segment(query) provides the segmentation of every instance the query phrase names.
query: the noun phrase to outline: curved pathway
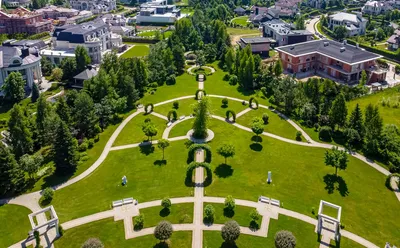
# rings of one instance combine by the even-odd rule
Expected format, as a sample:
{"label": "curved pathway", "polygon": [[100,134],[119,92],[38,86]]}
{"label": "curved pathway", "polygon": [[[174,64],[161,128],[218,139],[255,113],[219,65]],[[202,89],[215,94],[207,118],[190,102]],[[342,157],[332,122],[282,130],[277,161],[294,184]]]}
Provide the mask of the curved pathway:
{"label": "curved pathway", "polygon": [[[191,66],[191,67],[187,69],[187,73],[191,75],[197,75],[194,73],[192,73],[192,70],[196,68],[198,68],[201,66],[195,65]],[[204,65],[202,66],[200,67],[204,68],[206,68],[210,70],[212,75],[213,74],[215,73],[215,69],[214,68],[209,66]]]}

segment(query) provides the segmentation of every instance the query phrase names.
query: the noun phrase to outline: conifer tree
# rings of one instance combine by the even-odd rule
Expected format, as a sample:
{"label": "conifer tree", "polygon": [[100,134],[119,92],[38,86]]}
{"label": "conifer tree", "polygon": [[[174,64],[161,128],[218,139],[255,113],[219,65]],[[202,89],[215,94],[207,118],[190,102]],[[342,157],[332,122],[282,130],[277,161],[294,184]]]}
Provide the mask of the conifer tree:
{"label": "conifer tree", "polygon": [[77,145],[78,147],[77,141],[72,135],[66,123],[60,120],[57,127],[56,136],[55,140],[53,144],[54,156],[54,160],[56,168],[56,173],[63,175],[69,174],[75,171],[79,158],[79,154],[77,151]]}
{"label": "conifer tree", "polygon": [[19,169],[19,167],[14,157],[9,148],[5,147],[5,145],[0,142],[0,195],[3,195],[8,192],[16,190],[21,191],[25,181],[23,171]]}
{"label": "conifer tree", "polygon": [[29,123],[26,116],[25,116],[21,107],[16,104],[13,108],[10,113],[10,118],[8,124],[8,128],[10,136],[10,140],[11,146],[16,158],[18,158],[27,153],[31,153],[33,149],[33,143],[32,134],[29,128]]}

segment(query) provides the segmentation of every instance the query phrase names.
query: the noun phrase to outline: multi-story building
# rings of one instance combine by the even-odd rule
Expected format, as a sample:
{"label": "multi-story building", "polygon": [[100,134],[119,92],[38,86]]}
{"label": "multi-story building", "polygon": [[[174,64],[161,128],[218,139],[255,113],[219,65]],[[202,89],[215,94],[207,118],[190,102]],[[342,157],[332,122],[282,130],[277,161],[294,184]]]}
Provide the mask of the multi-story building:
{"label": "multi-story building", "polygon": [[329,2],[331,1],[327,0],[307,0],[307,5],[313,8],[321,9],[325,4],[325,6],[329,6]]}
{"label": "multi-story building", "polygon": [[356,46],[350,45],[345,41],[342,43],[330,40],[316,40],[275,48],[279,52],[279,56],[282,62],[285,73],[294,74],[299,78],[315,75],[320,75],[321,77],[333,79],[335,81],[349,84],[358,82],[361,76],[362,71],[365,70],[368,76],[368,83],[383,81],[386,79],[386,71],[379,69],[375,61],[382,56],[366,51]]}
{"label": "multi-story building", "polygon": [[400,30],[395,30],[394,34],[388,38],[387,42],[388,44],[388,49],[395,51],[400,47]]}
{"label": "multi-story building", "polygon": [[12,8],[23,7],[28,7],[30,3],[31,5],[31,0],[4,0],[4,3],[6,7]]}
{"label": "multi-story building", "polygon": [[70,18],[78,15],[79,14],[79,10],[68,8],[60,7],[52,5],[50,5],[34,11],[37,13],[39,13],[46,19],[58,19],[59,17],[63,17]]}
{"label": "multi-story building", "polygon": [[367,2],[366,2],[362,9],[362,13],[367,14],[375,15],[379,15],[387,12],[393,10],[393,7],[392,7],[390,2],[386,1],[369,1]]}
{"label": "multi-story building", "polygon": [[174,22],[187,15],[181,15],[181,11],[174,5],[167,5],[167,0],[157,0],[155,1],[141,4],[140,11],[136,17],[136,24],[152,24],[156,23],[161,24],[173,24]]}
{"label": "multi-story building", "polygon": [[11,72],[20,72],[24,80],[26,80],[26,91],[29,92],[35,82],[41,82],[42,78],[40,63],[41,58],[39,54],[38,48],[22,46],[24,47],[14,46],[10,46],[10,42],[4,42],[2,46],[0,46],[0,89],[4,82],[4,81]]}
{"label": "multi-story building", "polygon": [[280,46],[302,42],[309,41],[313,39],[313,34],[306,30],[292,30],[291,25],[287,23],[280,20],[275,19],[262,24],[263,30],[263,37],[269,37],[275,40],[277,45]]}
{"label": "multi-story building", "polygon": [[82,46],[87,49],[93,63],[95,64],[100,63],[103,54],[114,47],[118,47],[122,45],[122,39],[120,35],[111,34],[109,25],[102,20],[98,20],[94,22],[89,22],[78,25],[65,25],[60,27],[56,27],[53,34],[52,41],[55,50],[45,50],[41,51],[41,55],[47,57],[55,64],[59,64],[61,60],[67,57],[75,57],[74,51],[77,46]]}
{"label": "multi-story building", "polygon": [[43,19],[42,15],[38,13],[33,12],[21,7],[9,12],[0,11],[0,33],[14,34],[17,33],[35,34],[53,30],[52,27],[51,21]]}
{"label": "multi-story building", "polygon": [[116,9],[116,0],[70,0],[70,4],[73,9],[82,10],[87,10],[91,11],[95,14],[112,11],[112,10]]}
{"label": "multi-story building", "polygon": [[328,16],[328,20],[329,20],[328,24],[330,29],[332,30],[337,26],[345,26],[348,31],[348,36],[353,36],[365,34],[368,20],[367,19],[362,17],[362,13],[358,12],[355,14],[340,12],[335,14]]}
{"label": "multi-story building", "polygon": [[132,36],[135,34],[135,30],[132,26],[128,26],[127,23],[128,19],[121,15],[110,14],[106,14],[101,17],[105,23],[107,23],[110,27],[111,32],[123,36]]}
{"label": "multi-story building", "polygon": [[251,38],[242,38],[237,42],[238,44],[241,48],[245,48],[248,45],[250,45],[252,52],[252,53],[261,54],[262,56],[266,56],[269,54],[270,46],[270,45],[273,41],[271,39],[263,37],[253,37]]}

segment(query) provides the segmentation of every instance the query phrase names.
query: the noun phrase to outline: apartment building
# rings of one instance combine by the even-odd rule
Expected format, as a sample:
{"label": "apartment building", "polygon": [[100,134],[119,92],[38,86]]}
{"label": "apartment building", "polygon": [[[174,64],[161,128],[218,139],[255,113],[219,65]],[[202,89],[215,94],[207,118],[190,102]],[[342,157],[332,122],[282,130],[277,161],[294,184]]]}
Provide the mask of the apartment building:
{"label": "apartment building", "polygon": [[35,34],[53,30],[52,27],[51,21],[43,19],[42,15],[39,13],[32,12],[22,7],[13,10],[8,12],[4,11],[0,11],[0,33],[13,34],[18,33]]}

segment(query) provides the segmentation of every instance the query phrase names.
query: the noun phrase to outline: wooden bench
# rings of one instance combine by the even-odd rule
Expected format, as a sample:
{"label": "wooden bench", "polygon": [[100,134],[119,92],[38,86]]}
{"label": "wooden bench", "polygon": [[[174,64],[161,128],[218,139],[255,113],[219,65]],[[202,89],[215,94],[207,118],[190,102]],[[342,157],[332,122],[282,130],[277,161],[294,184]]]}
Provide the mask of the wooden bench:
{"label": "wooden bench", "polygon": [[270,202],[270,198],[262,196],[260,196],[259,199],[259,201],[265,203],[269,204]]}
{"label": "wooden bench", "polygon": [[271,204],[276,206],[280,207],[280,201],[275,199],[271,199]]}
{"label": "wooden bench", "polygon": [[122,206],[123,205],[123,201],[121,200],[117,200],[119,201],[113,201],[112,204],[113,208],[116,207]]}

